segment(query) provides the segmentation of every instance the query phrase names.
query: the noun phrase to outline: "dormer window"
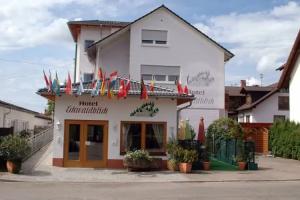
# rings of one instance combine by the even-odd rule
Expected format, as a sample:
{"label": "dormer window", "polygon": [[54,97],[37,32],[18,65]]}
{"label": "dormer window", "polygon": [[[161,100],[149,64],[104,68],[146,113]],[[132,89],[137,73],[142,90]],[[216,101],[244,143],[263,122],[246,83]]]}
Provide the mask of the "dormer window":
{"label": "dormer window", "polygon": [[149,30],[143,29],[142,32],[142,44],[148,44],[159,45],[163,45],[167,44],[167,31],[165,30]]}

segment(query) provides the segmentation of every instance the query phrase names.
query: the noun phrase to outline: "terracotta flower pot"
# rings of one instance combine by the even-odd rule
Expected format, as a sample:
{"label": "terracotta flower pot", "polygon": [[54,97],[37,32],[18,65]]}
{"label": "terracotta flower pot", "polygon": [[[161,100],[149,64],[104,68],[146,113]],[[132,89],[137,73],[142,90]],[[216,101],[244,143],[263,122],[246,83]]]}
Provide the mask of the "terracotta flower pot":
{"label": "terracotta flower pot", "polygon": [[238,162],[239,170],[245,170],[246,168],[246,162]]}
{"label": "terracotta flower pot", "polygon": [[179,166],[180,172],[185,173],[190,173],[192,170],[192,164],[190,163],[180,163]]}
{"label": "terracotta flower pot", "polygon": [[207,170],[206,171],[210,170],[210,162],[208,161],[204,161],[203,164],[203,170]]}
{"label": "terracotta flower pot", "polygon": [[16,174],[20,172],[21,168],[21,162],[17,161],[9,161],[9,159],[6,163],[7,170],[8,172]]}
{"label": "terracotta flower pot", "polygon": [[179,165],[173,162],[168,160],[167,163],[167,168],[171,171],[178,171],[179,170],[178,166]]}

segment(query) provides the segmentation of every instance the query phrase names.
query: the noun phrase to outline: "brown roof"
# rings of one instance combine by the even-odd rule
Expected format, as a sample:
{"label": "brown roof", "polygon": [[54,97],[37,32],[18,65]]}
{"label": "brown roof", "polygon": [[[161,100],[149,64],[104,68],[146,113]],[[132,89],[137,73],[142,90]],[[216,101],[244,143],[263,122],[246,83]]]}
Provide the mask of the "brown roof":
{"label": "brown roof", "polygon": [[241,106],[238,109],[237,107],[237,111],[240,111],[247,110],[251,109],[255,107],[262,102],[267,99],[279,90],[276,88],[274,88],[274,89],[262,97],[256,101],[250,104],[245,104]]}
{"label": "brown roof", "polygon": [[80,21],[69,21],[67,24],[69,28],[72,35],[74,41],[76,42],[77,40],[77,38],[81,28],[81,26],[101,26],[112,27],[116,27],[121,28],[129,24],[130,22],[117,21],[113,21],[95,20],[84,20]]}
{"label": "brown roof", "polygon": [[139,21],[147,16],[160,9],[163,8],[170,12],[172,14],[179,18],[179,19],[192,28],[199,33],[205,37],[210,41],[219,47],[224,50],[225,54],[224,60],[227,61],[233,57],[234,55],[234,54],[221,45],[211,38],[198,29],[181,17],[164,5],[162,5],[152,11],[137,19],[123,27],[119,30],[96,42],[89,47],[89,49],[95,45],[109,38],[113,35],[120,33],[122,30],[127,28],[138,21]]}
{"label": "brown roof", "polygon": [[298,34],[292,48],[287,60],[286,65],[285,63],[284,68],[279,81],[278,88],[286,88],[289,86],[290,76],[295,66],[295,63],[297,59],[298,56],[299,58],[300,44],[300,31],[299,29]]}
{"label": "brown roof", "polygon": [[43,114],[29,109],[13,104],[0,100],[0,106],[3,107],[10,109],[19,111],[29,113],[34,115],[35,117],[42,118],[50,120],[52,119],[47,116]]}
{"label": "brown roof", "polygon": [[241,88],[240,92],[242,93],[253,92],[266,92],[270,91],[274,89],[274,86],[247,86],[242,88]]}
{"label": "brown roof", "polygon": [[241,89],[241,87],[239,86],[225,86],[225,93],[229,95],[230,96],[245,96],[245,95],[240,93]]}

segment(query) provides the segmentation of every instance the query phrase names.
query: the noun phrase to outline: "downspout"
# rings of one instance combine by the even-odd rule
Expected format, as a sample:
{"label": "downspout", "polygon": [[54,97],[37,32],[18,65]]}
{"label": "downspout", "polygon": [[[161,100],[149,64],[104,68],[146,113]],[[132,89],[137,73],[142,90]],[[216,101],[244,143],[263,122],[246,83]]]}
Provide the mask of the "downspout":
{"label": "downspout", "polygon": [[75,51],[74,66],[74,80],[73,78],[74,82],[76,82],[76,78],[77,72],[76,67],[77,69],[77,41],[75,44]]}
{"label": "downspout", "polygon": [[9,111],[3,114],[3,128],[5,128],[5,123],[7,115],[11,113],[11,107],[9,108],[10,110]]}
{"label": "downspout", "polygon": [[179,126],[178,128],[179,119],[179,115],[180,111],[181,111],[188,108],[192,105],[192,101],[190,101],[188,105],[185,106],[178,109],[177,111],[176,122],[177,127],[176,131],[177,129],[177,133],[176,136],[178,134]]}

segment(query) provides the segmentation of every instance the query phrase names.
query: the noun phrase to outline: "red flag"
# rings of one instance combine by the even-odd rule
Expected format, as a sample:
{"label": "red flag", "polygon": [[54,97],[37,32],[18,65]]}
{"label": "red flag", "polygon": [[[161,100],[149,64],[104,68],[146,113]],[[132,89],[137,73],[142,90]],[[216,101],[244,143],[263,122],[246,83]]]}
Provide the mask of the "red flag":
{"label": "red flag", "polygon": [[120,85],[118,93],[118,98],[120,98],[125,97],[126,91],[125,87],[125,83],[123,79],[120,80]]}
{"label": "red flag", "polygon": [[141,85],[141,90],[140,99],[144,99],[147,100],[148,98],[147,88],[146,87],[142,78]]}
{"label": "red flag", "polygon": [[130,89],[130,81],[128,78],[127,83],[125,89],[125,91],[124,98],[126,98],[128,93]]}
{"label": "red flag", "polygon": [[101,80],[103,79],[103,75],[101,67],[99,67],[98,72],[98,79]]}
{"label": "red flag", "polygon": [[183,92],[183,90],[180,82],[178,80],[177,82],[177,89],[179,94],[182,94]]}
{"label": "red flag", "polygon": [[185,94],[188,94],[189,93],[187,85],[184,87],[183,93]]}
{"label": "red flag", "polygon": [[72,83],[71,78],[69,72],[68,74],[68,78],[67,79],[65,93],[69,95],[72,95]]}
{"label": "red flag", "polygon": [[52,81],[51,72],[49,69],[49,80],[48,78],[49,84],[49,89],[48,90],[49,92],[52,91]]}
{"label": "red flag", "polygon": [[44,69],[43,71],[44,77],[47,89],[48,89],[49,91],[50,87],[49,81],[46,75]]}

